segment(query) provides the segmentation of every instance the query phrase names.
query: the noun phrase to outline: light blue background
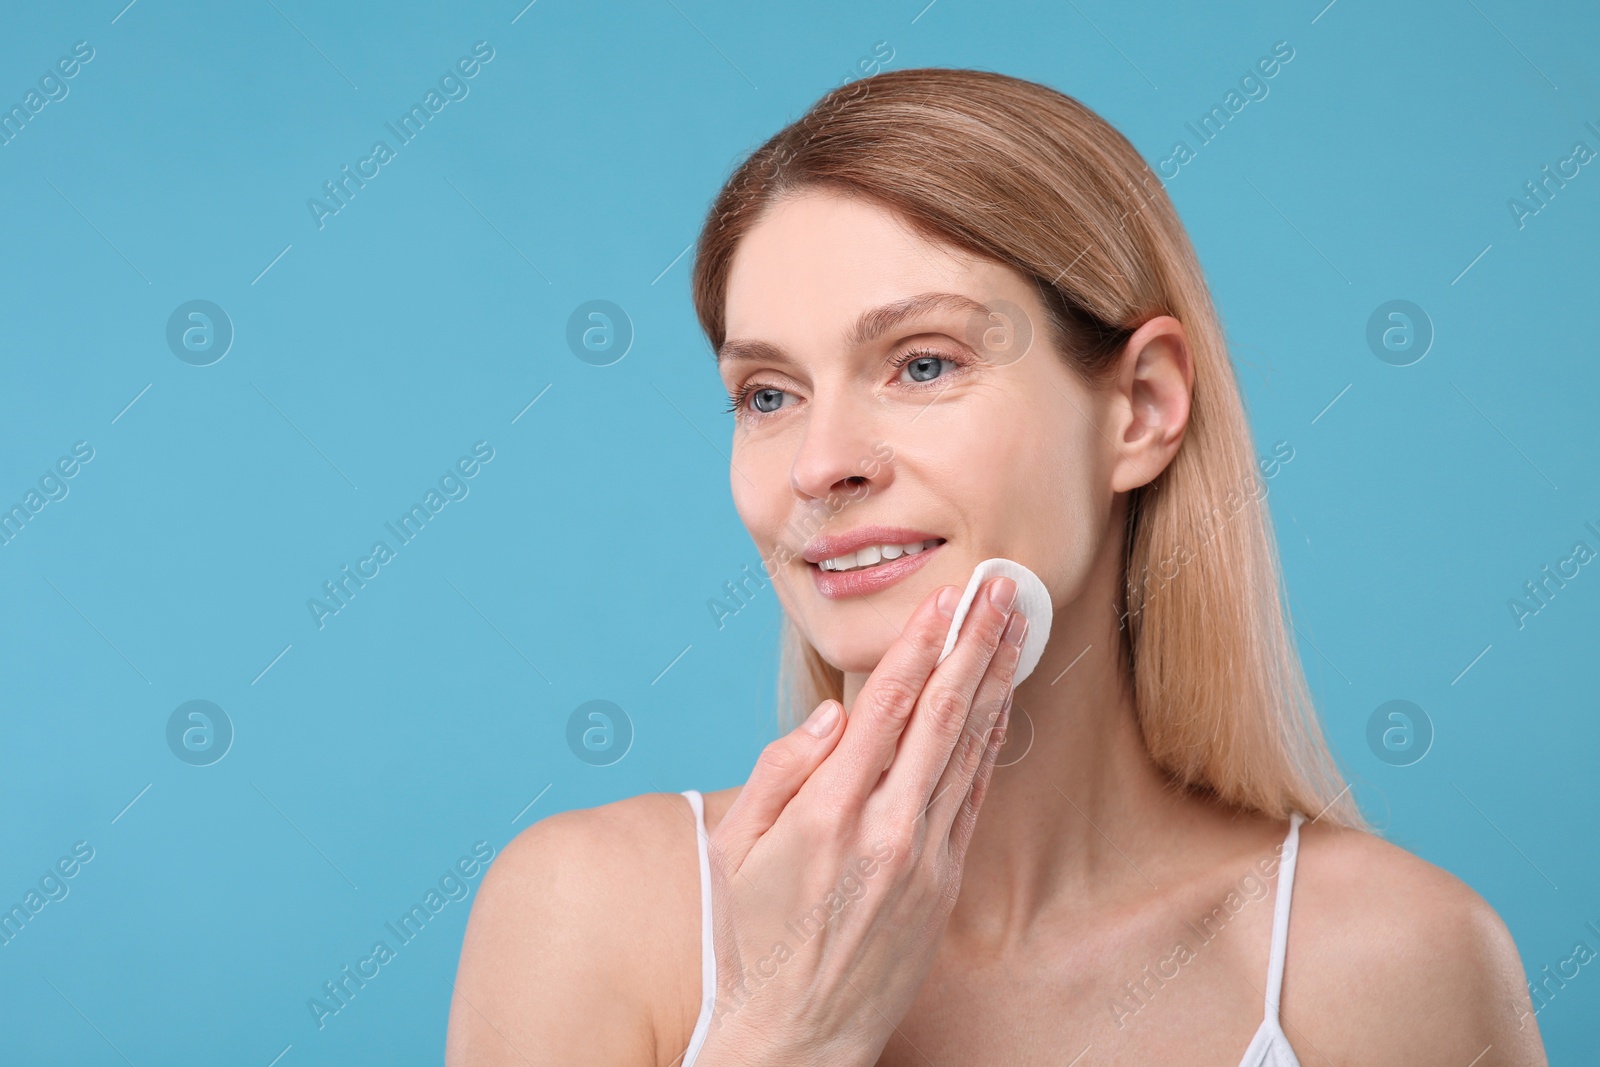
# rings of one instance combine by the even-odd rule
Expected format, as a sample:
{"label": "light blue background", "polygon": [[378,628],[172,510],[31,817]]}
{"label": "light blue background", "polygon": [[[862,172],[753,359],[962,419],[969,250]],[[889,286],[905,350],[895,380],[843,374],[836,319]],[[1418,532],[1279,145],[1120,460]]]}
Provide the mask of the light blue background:
{"label": "light blue background", "polygon": [[[1364,809],[1395,841],[1464,878],[1501,912],[1533,974],[1600,940],[1600,862],[1596,856],[1598,565],[1590,564],[1520,630],[1506,603],[1600,524],[1594,421],[1600,164],[1589,165],[1519,230],[1506,202],[1581,139],[1600,150],[1596,9],[1576,2],[1529,8],[1502,0],[1185,5],[912,3],[767,5],[651,0],[624,5],[195,3],[117,1],[8,9],[0,47],[0,104],[11,107],[79,39],[96,55],[1,153],[0,505],[11,506],[79,439],[95,456],[1,553],[0,905],[14,903],[79,839],[96,855],[0,954],[7,1062],[317,1064],[438,1062],[468,900],[450,904],[320,1031],[306,1004],[479,840],[497,849],[539,817],[649,791],[736,785],[773,733],[777,608],[769,589],[719,629],[706,602],[757,557],[728,496],[726,403],[688,300],[689,243],[730,167],[887,41],[892,67],[974,65],[1048,83],[1097,108],[1155,162],[1280,39],[1296,56],[1169,185],[1215,289],[1263,455],[1280,439],[1295,449],[1269,495],[1303,654],[1331,736]],[[495,54],[456,100],[319,231],[305,203],[480,40]],[[496,457],[320,631],[305,604],[481,439]],[[1588,966],[1538,1016],[1554,1062],[1578,1062],[1600,1039],[1600,968]],[[580,763],[564,741],[570,712],[592,698],[620,704],[636,731],[630,752],[610,767]],[[591,298],[622,306],[637,332],[626,358],[603,368],[578,360],[565,342],[568,315]],[[225,759],[197,769],[167,749],[167,717],[191,698],[219,703],[237,730]],[[166,347],[167,317],[192,298],[221,304],[237,333],[220,363],[191,367]],[[1391,367],[1366,346],[1368,315],[1396,297],[1422,305],[1437,335],[1421,362]],[[1420,704],[1437,734],[1421,762],[1394,768],[1367,747],[1368,716],[1396,697]]]}

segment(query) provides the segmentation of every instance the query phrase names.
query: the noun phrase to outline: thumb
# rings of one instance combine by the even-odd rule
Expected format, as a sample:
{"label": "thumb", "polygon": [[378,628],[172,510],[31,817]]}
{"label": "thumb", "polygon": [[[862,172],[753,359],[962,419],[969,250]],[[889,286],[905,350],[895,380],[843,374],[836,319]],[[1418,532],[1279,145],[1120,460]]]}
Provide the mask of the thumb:
{"label": "thumb", "polygon": [[763,750],[749,778],[717,826],[715,834],[723,856],[737,868],[759,839],[769,830],[806,781],[835,747],[842,732],[843,708],[839,700],[829,699],[821,703],[799,727],[769,743]]}

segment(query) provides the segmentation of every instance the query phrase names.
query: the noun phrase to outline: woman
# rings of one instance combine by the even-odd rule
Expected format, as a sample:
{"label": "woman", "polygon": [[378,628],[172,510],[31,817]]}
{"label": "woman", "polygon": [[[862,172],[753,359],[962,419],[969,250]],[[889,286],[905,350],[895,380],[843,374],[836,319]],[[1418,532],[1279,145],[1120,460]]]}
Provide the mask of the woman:
{"label": "woman", "polygon": [[[989,72],[916,68],[839,87],[753,154],[721,190],[699,241],[692,292],[735,412],[730,486],[785,611],[786,718],[806,721],[767,747],[743,788],[644,796],[549,817],[518,836],[488,873],[469,923],[451,1010],[451,1063],[758,1064],[1540,1064],[1544,1059],[1514,944],[1494,910],[1459,880],[1368,833],[1324,743],[1286,625],[1261,476],[1218,320],[1189,242],[1158,180],[1127,141],[1081,104],[1046,87]],[[936,665],[955,597],[980,559],[1016,559],[1045,581],[1056,612],[1038,668],[1011,693],[1023,620],[1008,610],[1015,582],[988,582],[949,657]]]}

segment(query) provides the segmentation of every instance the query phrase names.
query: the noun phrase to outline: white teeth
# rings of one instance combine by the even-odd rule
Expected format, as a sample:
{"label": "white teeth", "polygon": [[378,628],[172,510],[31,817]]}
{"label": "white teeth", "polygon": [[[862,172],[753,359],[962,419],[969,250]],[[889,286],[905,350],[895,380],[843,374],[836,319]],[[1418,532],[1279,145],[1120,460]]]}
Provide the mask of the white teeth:
{"label": "white teeth", "polygon": [[893,560],[903,555],[914,555],[941,542],[938,538],[929,540],[899,545],[891,544],[868,546],[857,551],[822,561],[819,565],[823,570],[836,571],[847,571],[876,565],[884,561]]}

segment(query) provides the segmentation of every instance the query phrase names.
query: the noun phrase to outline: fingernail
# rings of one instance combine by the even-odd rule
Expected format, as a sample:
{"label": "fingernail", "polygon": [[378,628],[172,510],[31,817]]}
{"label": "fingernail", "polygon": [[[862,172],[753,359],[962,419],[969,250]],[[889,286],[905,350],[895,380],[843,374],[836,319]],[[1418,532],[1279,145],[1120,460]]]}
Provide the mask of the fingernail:
{"label": "fingernail", "polygon": [[952,619],[960,598],[960,591],[955,586],[951,585],[942,589],[937,599],[936,605],[941,615],[946,619]]}
{"label": "fingernail", "polygon": [[827,736],[833,728],[837,720],[841,705],[836,701],[830,699],[818,706],[802,725],[809,734],[819,738]]}
{"label": "fingernail", "polygon": [[1009,611],[1014,603],[1017,595],[1017,586],[1015,581],[1009,578],[1001,577],[993,582],[989,589],[989,597],[992,603],[1003,611]]}
{"label": "fingernail", "polygon": [[1013,614],[1004,631],[1004,640],[1012,645],[1019,646],[1023,643],[1029,620],[1024,614]]}

